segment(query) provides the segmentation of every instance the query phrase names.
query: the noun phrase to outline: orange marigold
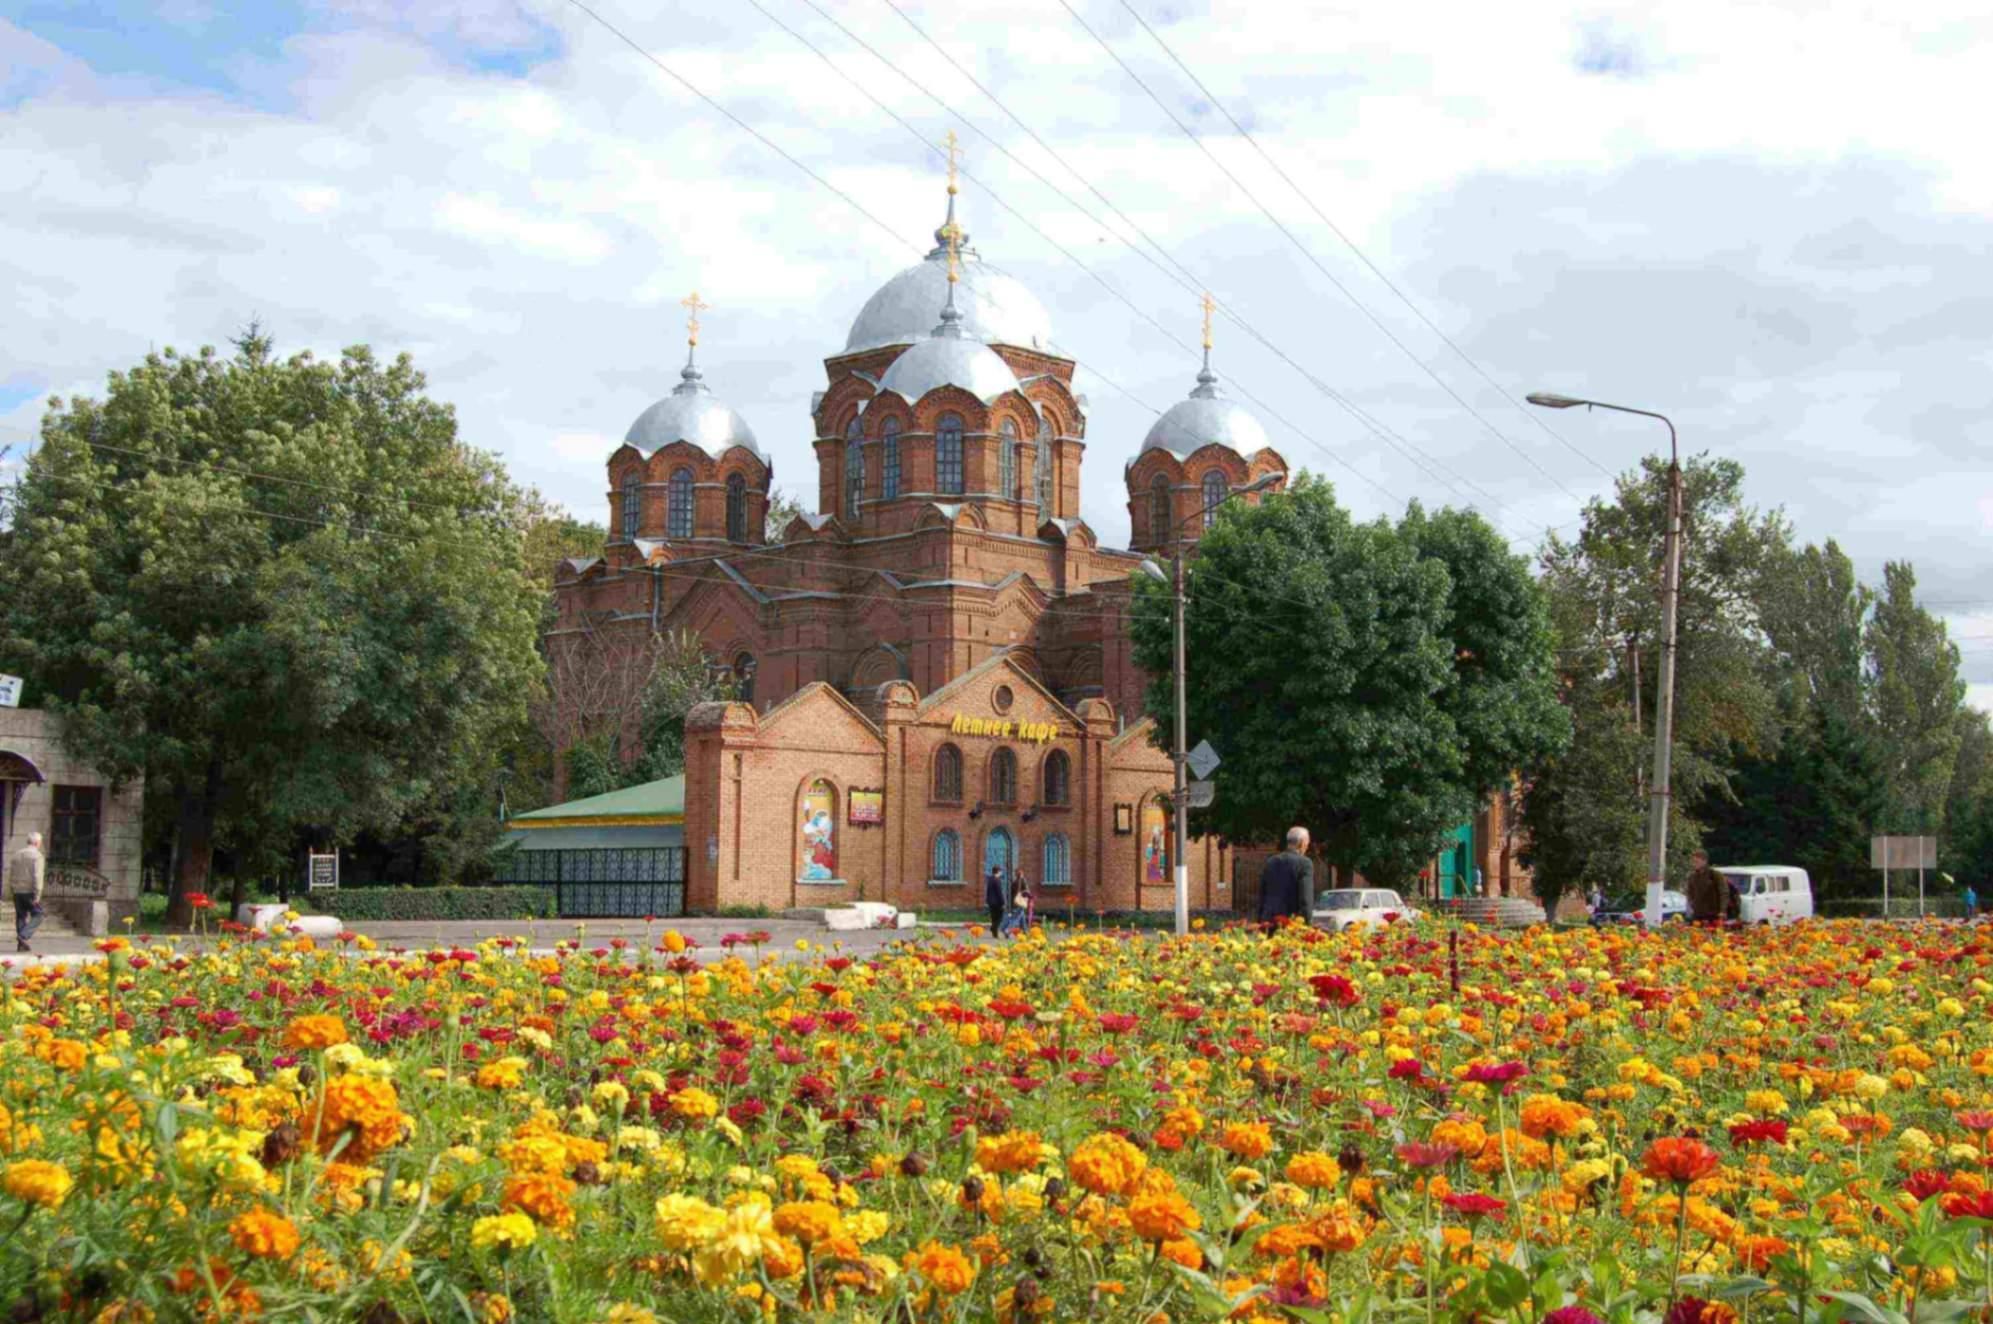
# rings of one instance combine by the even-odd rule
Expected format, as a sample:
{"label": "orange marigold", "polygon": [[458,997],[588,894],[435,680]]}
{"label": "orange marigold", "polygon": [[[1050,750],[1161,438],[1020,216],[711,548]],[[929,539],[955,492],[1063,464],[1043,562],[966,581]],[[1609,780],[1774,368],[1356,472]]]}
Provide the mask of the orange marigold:
{"label": "orange marigold", "polygon": [[1538,1140],[1548,1137],[1569,1138],[1577,1133],[1582,1123],[1589,1118],[1589,1111],[1579,1104],[1546,1094],[1537,1094],[1525,1100],[1520,1111],[1520,1126],[1525,1135]]}
{"label": "orange marigold", "polygon": [[1342,1174],[1340,1166],[1335,1158],[1323,1153],[1311,1151],[1295,1155],[1289,1160],[1285,1168],[1285,1174],[1288,1180],[1299,1186],[1310,1189],[1322,1189],[1332,1187],[1340,1180]]}
{"label": "orange marigold", "polygon": [[526,1212],[542,1225],[562,1230],[571,1225],[575,1216],[567,1198],[577,1189],[575,1183],[562,1175],[542,1171],[516,1176],[506,1182],[501,1202],[501,1208]]}
{"label": "orange marigold", "polygon": [[285,1217],[267,1209],[255,1208],[238,1215],[229,1225],[229,1234],[236,1247],[252,1257],[271,1259],[286,1259],[298,1249],[301,1239],[298,1229]]}
{"label": "orange marigold", "polygon": [[282,1037],[283,1047],[292,1050],[308,1050],[321,1049],[348,1042],[348,1035],[342,1020],[335,1016],[323,1014],[308,1014],[293,1019],[286,1027]]}
{"label": "orange marigold", "polygon": [[1219,1145],[1234,1156],[1251,1161],[1256,1161],[1272,1151],[1273,1142],[1269,1125],[1262,1123],[1228,1123],[1219,1135]]}
{"label": "orange marigold", "polygon": [[1041,1138],[1037,1133],[1028,1131],[1014,1131],[978,1140],[975,1163],[986,1172],[1004,1174],[1027,1171],[1037,1166],[1040,1158]]}
{"label": "orange marigold", "polygon": [[1178,1191],[1168,1190],[1140,1194],[1129,1203],[1128,1214],[1131,1227],[1142,1239],[1159,1243],[1183,1239],[1188,1232],[1201,1228],[1201,1219],[1197,1212]]}
{"label": "orange marigold", "polygon": [[330,1153],[343,1135],[352,1137],[341,1155],[347,1161],[359,1164],[400,1142],[407,1126],[393,1083],[382,1079],[349,1074],[326,1081],[320,1094],[308,1102],[297,1123],[302,1135],[315,1138],[321,1153]]}
{"label": "orange marigold", "polygon": [[1642,1170],[1649,1178],[1685,1186],[1710,1175],[1721,1165],[1720,1155],[1702,1140],[1686,1137],[1663,1137],[1652,1142],[1643,1157]]}
{"label": "orange marigold", "polygon": [[1193,1241],[1186,1239],[1179,1239],[1162,1242],[1159,1249],[1162,1256],[1190,1270],[1200,1270],[1203,1266],[1203,1259],[1201,1251]]}
{"label": "orange marigold", "polygon": [[787,1202],[776,1207],[773,1213],[773,1222],[777,1231],[805,1245],[815,1246],[829,1241],[843,1231],[843,1217],[836,1207],[824,1201]]}
{"label": "orange marigold", "polygon": [[1147,1167],[1147,1157],[1122,1137],[1109,1133],[1100,1133],[1085,1140],[1075,1149],[1067,1165],[1071,1177],[1085,1190],[1103,1195],[1119,1195],[1128,1190]]}
{"label": "orange marigold", "polygon": [[955,1296],[969,1289],[975,1278],[976,1268],[966,1255],[953,1247],[930,1240],[908,1257],[907,1266],[944,1295]]}

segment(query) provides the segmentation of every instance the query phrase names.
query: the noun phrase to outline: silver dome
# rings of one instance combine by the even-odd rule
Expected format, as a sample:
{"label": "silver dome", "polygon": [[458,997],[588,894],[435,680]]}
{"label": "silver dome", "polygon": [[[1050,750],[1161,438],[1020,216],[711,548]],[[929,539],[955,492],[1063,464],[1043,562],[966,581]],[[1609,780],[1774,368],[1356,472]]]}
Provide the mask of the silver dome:
{"label": "silver dome", "polygon": [[679,440],[690,442],[717,460],[731,447],[742,446],[766,463],[751,427],[737,412],[712,396],[696,366],[688,361],[679,386],[667,397],[651,405],[637,417],[626,434],[625,441],[647,456]]}
{"label": "silver dome", "polygon": [[[1049,316],[1042,304],[1017,280],[983,264],[964,231],[957,230],[959,281],[956,297],[963,336],[988,344],[1002,344],[1049,353],[1053,351]],[[947,292],[947,235],[955,227],[954,196],[951,191],[947,219],[935,232],[936,246],[922,262],[895,275],[869,299],[851,327],[845,353],[918,342],[930,333],[935,309],[941,307]]]}
{"label": "silver dome", "polygon": [[880,392],[892,392],[911,404],[939,386],[950,385],[964,389],[986,404],[998,396],[1021,388],[1011,368],[990,349],[974,340],[948,335],[934,335],[921,338],[892,362],[878,383]]}
{"label": "silver dome", "polygon": [[1271,445],[1268,436],[1256,417],[1242,406],[1220,395],[1207,362],[1191,395],[1165,411],[1151,427],[1140,450],[1163,449],[1183,459],[1203,447],[1215,443],[1248,457]]}

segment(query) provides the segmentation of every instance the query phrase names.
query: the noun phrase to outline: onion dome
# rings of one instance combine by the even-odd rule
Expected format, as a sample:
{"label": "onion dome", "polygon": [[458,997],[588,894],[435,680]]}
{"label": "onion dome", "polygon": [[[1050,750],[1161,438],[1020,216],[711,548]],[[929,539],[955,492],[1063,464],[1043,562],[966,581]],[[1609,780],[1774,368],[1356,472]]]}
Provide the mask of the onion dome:
{"label": "onion dome", "polygon": [[668,396],[645,409],[630,426],[624,441],[647,456],[677,441],[691,442],[716,460],[732,447],[742,446],[766,463],[752,430],[742,416],[712,395],[695,363],[691,352],[681,375],[681,382]]}
{"label": "onion dome", "polygon": [[1050,318],[1043,305],[1017,280],[984,264],[954,220],[954,196],[951,192],[947,218],[935,234],[936,246],[921,262],[897,274],[871,296],[852,325],[844,352],[852,353],[895,345],[914,344],[928,336],[934,309],[942,303],[948,282],[948,239],[953,230],[960,260],[957,301],[964,336],[972,341],[1052,352]]}
{"label": "onion dome", "polygon": [[1271,445],[1263,426],[1250,411],[1219,392],[1216,375],[1212,372],[1207,344],[1204,365],[1189,396],[1161,414],[1147,434],[1140,450],[1163,449],[1183,459],[1207,445],[1220,444],[1247,458]]}

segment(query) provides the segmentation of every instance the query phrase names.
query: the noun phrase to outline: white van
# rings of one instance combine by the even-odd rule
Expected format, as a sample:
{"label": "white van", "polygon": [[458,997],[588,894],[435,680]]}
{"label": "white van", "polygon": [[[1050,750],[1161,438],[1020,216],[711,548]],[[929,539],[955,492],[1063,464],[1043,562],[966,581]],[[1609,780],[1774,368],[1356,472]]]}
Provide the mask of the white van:
{"label": "white van", "polygon": [[1815,911],[1813,894],[1808,874],[1804,869],[1786,866],[1750,866],[1720,867],[1717,871],[1732,883],[1738,895],[1740,922],[1747,924],[1785,924],[1812,917]]}

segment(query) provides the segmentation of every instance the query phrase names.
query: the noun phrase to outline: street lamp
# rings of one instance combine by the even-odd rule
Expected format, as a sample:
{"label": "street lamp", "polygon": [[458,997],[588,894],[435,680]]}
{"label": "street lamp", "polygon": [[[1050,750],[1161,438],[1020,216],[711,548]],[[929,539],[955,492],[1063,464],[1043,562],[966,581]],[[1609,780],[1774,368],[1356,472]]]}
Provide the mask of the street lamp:
{"label": "street lamp", "polygon": [[1663,643],[1656,709],[1656,731],[1648,833],[1649,877],[1643,921],[1649,928],[1661,925],[1667,845],[1674,687],[1677,644],[1677,618],[1683,491],[1675,425],[1663,413],[1540,391],[1526,396],[1530,403],[1544,408],[1563,409],[1579,406],[1600,408],[1658,419],[1668,427],[1670,439],[1669,506],[1664,545],[1663,612]]}
{"label": "street lamp", "polygon": [[1190,516],[1177,522],[1171,532],[1174,542],[1172,576],[1173,608],[1173,670],[1174,674],[1173,797],[1174,841],[1173,862],[1175,932],[1181,938],[1189,933],[1189,888],[1188,884],[1186,684],[1184,545],[1181,534],[1188,522],[1208,518],[1210,512],[1233,498],[1259,493],[1281,482],[1283,474],[1268,474],[1242,487],[1230,488],[1218,501],[1201,506]]}

